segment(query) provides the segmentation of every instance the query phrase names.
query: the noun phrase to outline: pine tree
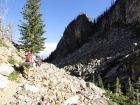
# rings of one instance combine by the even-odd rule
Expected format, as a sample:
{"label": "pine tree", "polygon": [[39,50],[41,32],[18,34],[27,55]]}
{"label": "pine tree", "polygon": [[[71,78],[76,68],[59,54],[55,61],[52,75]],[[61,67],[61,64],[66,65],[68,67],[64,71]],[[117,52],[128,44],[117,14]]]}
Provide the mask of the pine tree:
{"label": "pine tree", "polygon": [[122,94],[121,90],[121,86],[118,76],[116,79],[116,86],[114,87],[116,87],[115,91],[116,95],[121,95]]}
{"label": "pine tree", "polygon": [[136,89],[139,94],[140,92],[140,77],[139,77],[137,82],[136,83]]}
{"label": "pine tree", "polygon": [[126,95],[128,96],[132,95],[132,94],[134,91],[134,89],[132,85],[130,77],[128,79],[128,86],[126,88]]}
{"label": "pine tree", "polygon": [[102,88],[103,90],[104,88],[104,87],[101,76],[99,74],[98,76],[98,86]]}
{"label": "pine tree", "polygon": [[134,100],[138,100],[138,96],[140,93],[140,76],[135,84],[134,95]]}
{"label": "pine tree", "polygon": [[26,3],[23,8],[23,12],[20,13],[23,15],[23,19],[27,20],[26,21],[26,22],[21,21],[22,23],[19,27],[20,33],[22,36],[19,41],[22,45],[20,46],[23,48],[27,51],[30,51],[31,50],[37,53],[44,49],[45,47],[44,45],[46,38],[42,38],[44,37],[42,36],[45,32],[43,28],[45,27],[45,23],[44,25],[42,19],[41,20],[42,15],[39,10],[41,5],[40,0],[26,0]]}
{"label": "pine tree", "polygon": [[134,98],[134,90],[130,77],[128,79],[128,84],[126,88],[126,95],[128,98],[128,102],[132,104],[133,104]]}

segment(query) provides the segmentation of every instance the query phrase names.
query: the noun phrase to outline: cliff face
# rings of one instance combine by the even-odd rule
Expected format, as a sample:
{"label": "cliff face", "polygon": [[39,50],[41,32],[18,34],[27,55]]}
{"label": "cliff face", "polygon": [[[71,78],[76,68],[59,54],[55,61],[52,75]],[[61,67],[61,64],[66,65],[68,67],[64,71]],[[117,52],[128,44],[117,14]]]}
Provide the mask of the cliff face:
{"label": "cliff face", "polygon": [[93,23],[89,21],[86,15],[80,15],[74,20],[70,23],[64,32],[64,34],[59,43],[56,49],[52,54],[51,56],[53,56],[52,63],[62,68],[66,68],[64,69],[69,72],[73,75],[82,77],[86,80],[92,80],[93,74],[96,78],[100,74],[104,82],[104,84],[110,83],[114,83],[116,77],[119,77],[120,80],[123,85],[124,88],[127,80],[130,76],[132,78],[131,79],[135,81],[140,75],[139,65],[140,65],[139,59],[140,55],[140,47],[134,50],[133,48],[134,43],[138,44],[140,40],[140,31],[139,33],[140,27],[139,23],[140,17],[140,1],[136,0],[116,0],[116,2],[106,11],[96,19]]}
{"label": "cliff face", "polygon": [[125,0],[126,6],[125,5],[126,11],[126,23],[131,23],[135,21],[140,21],[140,1],[138,0]]}
{"label": "cliff face", "polygon": [[98,25],[98,29],[103,28],[108,28],[118,25],[126,24],[131,23],[137,21],[139,21],[140,19],[140,1],[136,0],[116,0],[116,1],[109,9],[104,12],[105,13],[101,15],[97,18],[99,19],[97,23]]}
{"label": "cliff face", "polygon": [[63,34],[63,36],[59,42],[55,51],[53,55],[54,60],[55,59],[59,57],[62,57],[69,53],[73,51],[77,48],[79,48],[82,44],[86,42],[89,36],[93,33],[92,28],[92,23],[89,19],[85,14],[82,14],[80,15],[68,25]]}
{"label": "cliff face", "polygon": [[50,62],[59,58],[62,59],[60,58],[64,57],[70,53],[71,53],[82,46],[84,43],[88,41],[89,37],[94,35],[95,33],[101,29],[110,29],[114,27],[122,26],[126,24],[130,24],[135,22],[139,22],[140,18],[140,1],[136,0],[116,0],[116,2],[107,10],[96,19],[95,20],[94,22],[90,21],[90,19],[84,14],[79,15],[76,19],[71,22],[70,23],[66,28],[63,34],[63,36],[60,40],[55,51],[51,54],[47,61],[51,61]]}
{"label": "cliff face", "polygon": [[[114,28],[110,30],[105,33],[104,31],[100,31],[95,34],[92,36],[90,41],[85,44],[77,50],[72,53],[70,53],[65,57],[58,59],[54,60],[52,63],[60,67],[60,68],[64,68],[67,72],[74,76],[81,77],[87,81],[92,81],[93,75],[97,80],[97,78],[99,74],[102,78],[105,86],[109,83],[113,86],[111,87],[112,89],[114,84],[115,86],[115,82],[114,82],[117,77],[121,80],[122,86],[124,89],[126,85],[127,87],[127,81],[129,77],[134,81],[139,77],[140,77],[140,60],[139,62],[140,56],[140,38],[137,38],[135,33],[132,32],[130,26],[126,26],[128,27],[122,27]],[[138,44],[139,46],[134,47]],[[139,26],[139,30],[140,29],[139,25],[135,27]]]}

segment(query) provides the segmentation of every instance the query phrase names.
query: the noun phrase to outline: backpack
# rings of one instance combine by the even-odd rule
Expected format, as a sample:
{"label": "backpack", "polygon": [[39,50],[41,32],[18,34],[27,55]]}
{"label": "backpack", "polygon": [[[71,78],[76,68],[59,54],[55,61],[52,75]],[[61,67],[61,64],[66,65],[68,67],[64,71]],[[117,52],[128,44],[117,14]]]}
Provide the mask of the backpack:
{"label": "backpack", "polygon": [[36,58],[38,61],[37,62],[38,66],[40,66],[42,62],[42,58],[38,55],[37,54]]}
{"label": "backpack", "polygon": [[41,56],[37,55],[36,58],[39,62],[40,59],[41,62],[42,60]]}
{"label": "backpack", "polygon": [[28,53],[26,57],[26,62],[32,62],[32,58],[33,54],[32,53]]}
{"label": "backpack", "polygon": [[41,60],[38,60],[37,65],[40,66],[41,66],[42,62]]}

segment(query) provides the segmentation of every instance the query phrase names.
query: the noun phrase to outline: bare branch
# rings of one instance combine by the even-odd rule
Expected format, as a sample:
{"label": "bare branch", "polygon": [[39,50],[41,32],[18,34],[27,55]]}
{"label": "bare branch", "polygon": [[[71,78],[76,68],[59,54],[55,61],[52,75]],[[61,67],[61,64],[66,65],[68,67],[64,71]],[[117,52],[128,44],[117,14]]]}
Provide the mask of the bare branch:
{"label": "bare branch", "polygon": [[12,36],[13,32],[12,27],[13,27],[13,23],[11,22],[7,25],[5,21],[6,17],[7,13],[8,15],[9,7],[8,9],[7,4],[8,0],[3,0],[3,3],[2,0],[0,2],[0,38],[3,38],[1,39],[12,41]]}

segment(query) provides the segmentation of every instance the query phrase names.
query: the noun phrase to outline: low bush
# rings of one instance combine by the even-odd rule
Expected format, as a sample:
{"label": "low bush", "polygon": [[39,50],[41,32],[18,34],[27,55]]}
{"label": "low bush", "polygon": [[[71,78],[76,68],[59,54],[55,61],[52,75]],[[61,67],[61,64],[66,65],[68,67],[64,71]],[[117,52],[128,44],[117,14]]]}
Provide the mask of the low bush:
{"label": "low bush", "polygon": [[18,76],[20,73],[19,71],[13,71],[8,77],[9,80],[16,80]]}
{"label": "low bush", "polygon": [[[105,93],[105,96],[109,97],[112,101],[113,102],[115,102],[119,104],[120,105],[137,105],[137,104],[136,100],[129,100],[128,96],[121,95],[117,95],[112,93]],[[114,105],[111,103],[112,102],[107,100],[109,104],[110,105]]]}
{"label": "low bush", "polygon": [[9,58],[8,61],[10,64],[15,64],[15,62],[16,62],[14,58]]}

